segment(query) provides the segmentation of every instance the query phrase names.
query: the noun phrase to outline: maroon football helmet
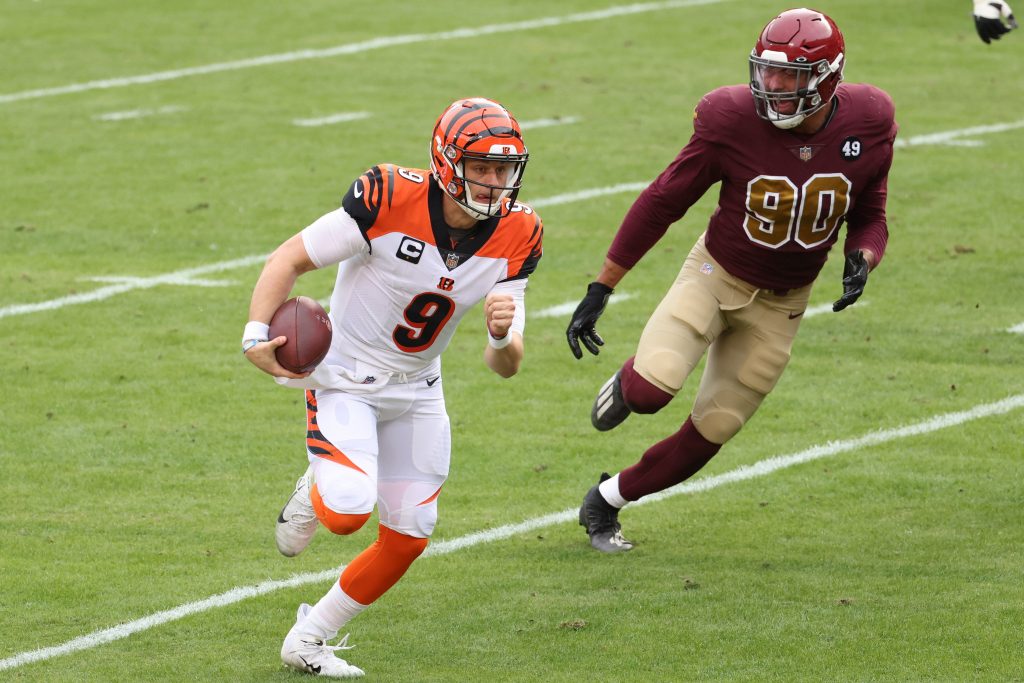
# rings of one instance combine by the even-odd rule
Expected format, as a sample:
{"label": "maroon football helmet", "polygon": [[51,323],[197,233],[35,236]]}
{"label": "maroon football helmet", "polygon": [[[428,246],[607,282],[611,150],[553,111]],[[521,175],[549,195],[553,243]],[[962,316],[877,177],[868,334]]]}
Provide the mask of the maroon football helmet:
{"label": "maroon football helmet", "polygon": [[843,36],[834,21],[823,13],[811,9],[802,8],[787,10],[772,20],[764,27],[750,56],[750,86],[758,114],[782,129],[793,128],[831,101],[842,78],[845,61],[845,46]]}

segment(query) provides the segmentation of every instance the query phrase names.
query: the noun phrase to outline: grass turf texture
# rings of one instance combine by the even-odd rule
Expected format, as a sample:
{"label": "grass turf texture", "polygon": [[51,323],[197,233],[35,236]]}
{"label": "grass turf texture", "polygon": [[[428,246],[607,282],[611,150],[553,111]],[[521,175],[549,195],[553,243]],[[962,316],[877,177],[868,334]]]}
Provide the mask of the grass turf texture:
{"label": "grass turf texture", "polygon": [[[419,561],[397,587],[352,624],[353,660],[376,681],[763,680],[1020,680],[1024,608],[1019,566],[1023,410],[842,454],[755,479],[628,510],[622,519],[637,551],[622,557],[597,556],[573,522]],[[578,115],[580,123],[525,132],[531,153],[524,200],[653,178],[687,141],[693,104],[709,88],[746,79],[745,55],[776,3],[732,1],[552,27],[446,40],[133,86],[0,104],[5,164],[0,165],[0,307],[51,300],[105,286],[86,277],[157,275],[263,253],[337,204],[347,183],[374,162],[426,165],[427,136],[436,116],[455,96],[486,95],[505,102],[523,120]],[[225,282],[223,287],[157,286],[59,310],[1,317],[0,410],[0,659],[45,647],[232,589],[345,563],[372,540],[372,527],[350,539],[319,535],[303,556],[285,561],[272,547],[272,521],[304,465],[302,395],[277,388],[242,360],[237,345],[259,264],[201,276]],[[1018,211],[1020,130],[974,137],[982,147],[929,145],[898,149],[890,181],[890,248],[860,307],[805,321],[788,372],[753,421],[698,476],[715,475],[771,457],[1020,394],[1024,337],[1005,330],[1024,321]],[[566,317],[531,320],[521,376],[505,383],[483,368],[480,311],[471,314],[446,354],[446,392],[454,430],[453,472],[440,503],[439,541],[573,507],[600,472],[628,466],[655,440],[674,431],[688,411],[696,376],[670,408],[602,435],[588,425],[591,396],[626,356],[713,207],[713,190],[621,284],[635,298],[608,308],[599,328],[609,343],[600,357],[573,361],[563,343]],[[471,17],[458,2],[377,3],[372,14],[343,3],[40,3],[4,3],[5,94],[408,34],[425,34],[597,9],[589,2],[523,2]],[[1019,120],[1021,35],[985,47],[974,34],[968,7],[869,1],[822,6],[845,30],[849,80],[875,83],[893,94],[903,137]],[[204,612],[95,648],[2,672],[10,680],[302,680],[280,668],[277,652],[299,601],[316,599],[327,586],[318,582]],[[530,311],[580,298],[634,192],[543,208],[546,254],[529,290]],[[296,128],[292,119],[368,110],[372,118],[321,128]],[[841,260],[832,256],[811,304],[838,297]],[[179,112],[113,123],[93,118],[110,112],[182,106]],[[304,277],[294,293],[324,298],[334,277],[324,271]]]}

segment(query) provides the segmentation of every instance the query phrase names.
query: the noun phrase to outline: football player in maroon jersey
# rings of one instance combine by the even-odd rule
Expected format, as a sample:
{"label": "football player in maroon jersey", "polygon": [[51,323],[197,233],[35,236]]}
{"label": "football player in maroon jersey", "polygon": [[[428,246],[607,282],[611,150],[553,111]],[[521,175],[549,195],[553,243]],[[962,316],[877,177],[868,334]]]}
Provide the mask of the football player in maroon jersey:
{"label": "football player in maroon jersey", "polygon": [[861,297],[870,271],[882,260],[888,237],[885,208],[888,176],[897,128],[891,98],[871,85],[842,83],[846,55],[842,33],[829,17],[811,9],[793,9],[774,17],[763,29],[749,58],[750,85],[721,87],[705,95],[694,110],[694,133],[686,146],[633,204],[616,234],[600,272],[572,316],[566,335],[575,358],[582,358],[581,345],[594,355],[604,343],[594,327],[611,293],[626,274],[714,183],[721,183],[717,207],[674,282],[644,328],[636,352],[600,389],[591,414],[593,425],[602,432],[618,425],[631,413],[654,413],[669,403],[706,352],[707,361],[692,411],[679,431],[650,447],[638,462],[592,487],[584,498],[579,517],[595,549],[614,553],[634,547],[622,536],[617,512],[627,503],[682,482],[700,469],[752,416],[784,370],[815,279],[845,223],[843,292],[832,308],[840,312]]}

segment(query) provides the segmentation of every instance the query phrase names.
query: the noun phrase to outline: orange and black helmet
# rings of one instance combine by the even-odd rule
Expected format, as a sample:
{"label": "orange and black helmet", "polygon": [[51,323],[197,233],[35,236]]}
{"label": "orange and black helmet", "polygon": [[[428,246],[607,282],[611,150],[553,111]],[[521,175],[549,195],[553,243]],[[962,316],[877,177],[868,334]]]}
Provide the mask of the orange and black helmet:
{"label": "orange and black helmet", "polygon": [[[439,116],[433,132],[430,149],[432,173],[443,190],[471,215],[478,219],[507,215],[515,201],[519,191],[528,156],[519,124],[511,113],[499,103],[483,98],[469,98],[455,101]],[[499,192],[487,203],[478,202],[466,191],[465,163],[474,159],[511,163],[503,185],[480,185]]]}

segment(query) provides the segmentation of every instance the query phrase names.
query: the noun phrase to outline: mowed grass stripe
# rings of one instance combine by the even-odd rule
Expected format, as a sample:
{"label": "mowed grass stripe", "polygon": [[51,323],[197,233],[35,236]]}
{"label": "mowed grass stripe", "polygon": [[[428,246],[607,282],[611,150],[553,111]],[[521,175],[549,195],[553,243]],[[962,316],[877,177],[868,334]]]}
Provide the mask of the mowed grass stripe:
{"label": "mowed grass stripe", "polygon": [[[1017,394],[996,402],[979,405],[967,410],[939,415],[902,427],[871,432],[860,437],[817,445],[794,454],[773,457],[717,475],[684,482],[667,490],[646,497],[631,505],[636,506],[657,502],[682,494],[693,494],[708,491],[723,485],[765,476],[779,470],[820,459],[909,437],[923,435],[983,418],[1005,414],[1024,406],[1024,394]],[[64,644],[22,653],[0,661],[0,671],[96,647],[157,626],[218,607],[223,607],[279,590],[334,579],[340,568],[296,575],[284,580],[267,581],[253,586],[239,587],[226,592],[76,638]],[[443,556],[459,550],[497,541],[557,524],[576,521],[579,509],[574,507],[559,512],[547,514],[518,523],[481,531],[453,539],[433,542],[424,553],[424,557]]]}

